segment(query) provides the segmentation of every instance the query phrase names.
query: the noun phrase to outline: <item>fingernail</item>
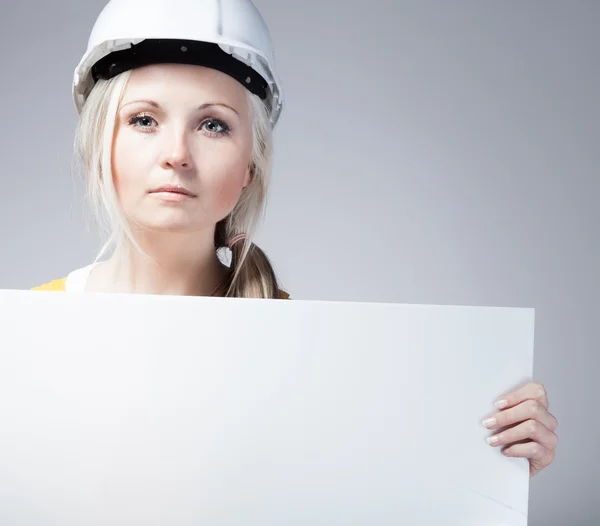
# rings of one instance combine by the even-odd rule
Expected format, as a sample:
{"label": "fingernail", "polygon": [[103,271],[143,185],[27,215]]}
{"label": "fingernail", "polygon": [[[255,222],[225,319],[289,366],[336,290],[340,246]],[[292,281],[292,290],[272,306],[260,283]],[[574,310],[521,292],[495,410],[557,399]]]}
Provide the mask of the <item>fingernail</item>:
{"label": "fingernail", "polygon": [[496,402],[495,405],[498,409],[502,409],[506,407],[508,405],[508,401],[505,399],[501,399]]}
{"label": "fingernail", "polygon": [[495,436],[488,437],[487,440],[488,444],[492,445],[493,444],[497,443],[499,440],[499,436],[497,435],[493,435]]}
{"label": "fingernail", "polygon": [[483,427],[490,428],[496,425],[496,418],[489,418],[482,421]]}

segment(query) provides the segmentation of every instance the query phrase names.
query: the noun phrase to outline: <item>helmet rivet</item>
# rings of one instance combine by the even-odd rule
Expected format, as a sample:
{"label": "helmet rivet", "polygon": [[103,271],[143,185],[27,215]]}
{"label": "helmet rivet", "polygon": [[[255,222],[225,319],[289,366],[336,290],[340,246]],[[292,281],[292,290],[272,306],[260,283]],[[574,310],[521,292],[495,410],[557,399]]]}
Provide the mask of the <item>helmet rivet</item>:
{"label": "helmet rivet", "polygon": [[182,46],[181,49],[182,52],[186,52],[187,51],[187,47],[186,46]]}
{"label": "helmet rivet", "polygon": [[250,83],[251,82],[251,78],[249,77],[246,78],[246,83]]}

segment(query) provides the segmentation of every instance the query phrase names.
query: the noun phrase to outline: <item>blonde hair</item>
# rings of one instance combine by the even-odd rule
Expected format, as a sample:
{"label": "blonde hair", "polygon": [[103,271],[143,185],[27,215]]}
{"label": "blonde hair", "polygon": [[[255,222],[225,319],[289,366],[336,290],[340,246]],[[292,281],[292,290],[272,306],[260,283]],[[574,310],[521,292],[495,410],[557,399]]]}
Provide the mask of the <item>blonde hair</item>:
{"label": "blonde hair", "polygon": [[[280,298],[281,292],[275,272],[267,256],[252,240],[264,212],[271,171],[272,133],[269,101],[264,102],[255,95],[247,91],[252,122],[252,149],[250,167],[251,179],[231,213],[216,225],[214,239],[217,253],[227,247],[228,240],[240,233],[247,234],[243,241],[235,243],[231,251],[230,271],[227,279],[214,294],[221,296],[255,298]],[[99,80],[90,93],[80,115],[75,134],[75,149],[76,159],[84,172],[86,183],[86,196],[105,241],[96,259],[100,259],[111,246],[116,249],[127,240],[138,250],[143,253],[134,238],[119,202],[112,175],[112,150],[118,108],[130,75],[127,71],[107,81]]]}

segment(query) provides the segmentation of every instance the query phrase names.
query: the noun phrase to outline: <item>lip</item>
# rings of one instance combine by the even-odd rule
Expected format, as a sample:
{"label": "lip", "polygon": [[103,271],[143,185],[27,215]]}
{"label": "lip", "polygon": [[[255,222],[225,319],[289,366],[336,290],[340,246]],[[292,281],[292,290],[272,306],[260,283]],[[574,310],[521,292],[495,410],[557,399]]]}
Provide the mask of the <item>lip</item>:
{"label": "lip", "polygon": [[190,197],[198,197],[192,192],[183,186],[177,185],[164,185],[149,192],[152,194],[157,193],[168,194],[172,194]]}

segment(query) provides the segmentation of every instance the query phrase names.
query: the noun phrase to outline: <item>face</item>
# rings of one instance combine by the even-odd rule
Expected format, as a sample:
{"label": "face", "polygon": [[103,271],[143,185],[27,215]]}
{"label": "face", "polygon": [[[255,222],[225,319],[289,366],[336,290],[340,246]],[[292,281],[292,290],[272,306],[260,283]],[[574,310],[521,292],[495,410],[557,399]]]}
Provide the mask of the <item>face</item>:
{"label": "face", "polygon": [[187,232],[209,229],[231,212],[238,200],[243,189],[250,181],[249,167],[252,148],[252,127],[245,88],[234,79],[219,71],[198,66],[173,64],[159,64],[133,70],[119,106],[114,138],[112,166],[115,187],[122,208],[131,223],[147,229]]}

